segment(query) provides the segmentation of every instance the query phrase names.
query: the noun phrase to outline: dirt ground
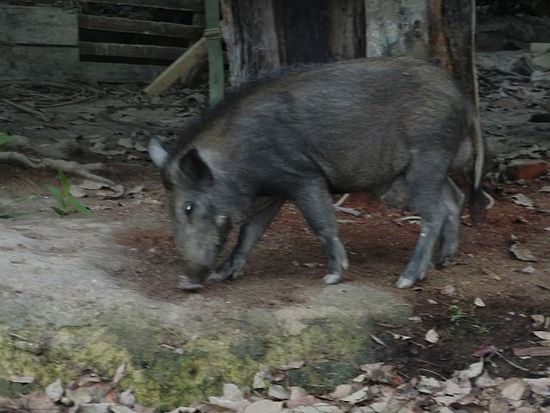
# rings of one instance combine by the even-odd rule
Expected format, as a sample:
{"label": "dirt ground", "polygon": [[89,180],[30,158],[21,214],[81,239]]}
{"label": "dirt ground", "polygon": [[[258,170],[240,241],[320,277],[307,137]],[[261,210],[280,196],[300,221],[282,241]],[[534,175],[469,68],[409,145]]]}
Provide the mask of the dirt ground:
{"label": "dirt ground", "polygon": [[[397,291],[393,285],[411,253],[419,228],[414,222],[398,220],[407,214],[371,201],[366,194],[354,195],[344,205],[362,211],[360,218],[338,212],[340,232],[350,258],[350,270],[346,273],[345,282],[368,282],[379,288],[392,290],[410,304],[415,318],[403,325],[379,325],[375,335],[386,361],[396,366],[405,378],[428,373],[446,376],[476,360],[475,352],[482,346],[493,345],[500,351],[491,358],[491,371],[498,376],[530,376],[548,368],[549,357],[517,358],[512,349],[536,345],[532,315],[550,315],[550,202],[548,193],[540,190],[550,184],[547,174],[532,180],[510,181],[494,179],[486,184],[497,202],[482,226],[472,228],[466,208],[463,219],[460,253],[448,268],[430,271],[426,279],[411,290]],[[2,84],[0,90],[3,96],[19,103],[31,104],[33,99],[46,96],[43,106],[33,106],[46,115],[47,120],[0,103],[0,132],[25,136],[57,157],[70,156],[80,162],[105,162],[106,168],[101,174],[128,188],[136,188],[135,193],[114,199],[91,193],[80,201],[92,209],[95,217],[103,221],[125,224],[115,237],[117,243],[127,248],[135,264],[111,274],[121,287],[133,289],[149,297],[179,303],[189,299],[189,293],[177,290],[178,265],[170,233],[159,176],[145,155],[144,146],[151,136],[160,133],[166,141],[177,135],[178,128],[206,102],[201,90],[178,90],[161,99],[150,100],[140,95],[137,88],[98,85],[67,88],[30,89],[22,84]],[[210,286],[199,293],[206,298],[222,298],[231,306],[276,308],[303,302],[303,288],[322,283],[325,260],[320,244],[312,235],[293,206],[287,204],[250,257],[244,276],[238,280]],[[547,155],[550,124],[529,122],[530,116],[540,110],[539,106],[511,94],[498,98],[504,83],[515,85],[489,71],[481,73],[492,81],[483,86],[483,124],[490,148],[497,150],[495,170],[521,151]],[[0,170],[3,208],[25,213],[32,218],[55,216],[46,185],[56,182],[55,172],[48,170],[30,170],[21,166],[2,164]],[[512,237],[536,257],[534,262],[520,261],[511,254]],[[526,90],[535,89],[536,98],[548,103],[550,87],[518,84]],[[521,193],[535,202],[533,207],[517,205],[512,197]],[[435,343],[426,342],[424,333],[434,327],[441,338]],[[74,96],[88,99],[83,102],[60,106],[54,105]],[[121,138],[131,141],[130,149],[120,145]],[[30,195],[39,196],[16,203],[16,199]],[[69,176],[71,183],[78,184],[82,178]],[[473,304],[479,297],[485,306]]]}

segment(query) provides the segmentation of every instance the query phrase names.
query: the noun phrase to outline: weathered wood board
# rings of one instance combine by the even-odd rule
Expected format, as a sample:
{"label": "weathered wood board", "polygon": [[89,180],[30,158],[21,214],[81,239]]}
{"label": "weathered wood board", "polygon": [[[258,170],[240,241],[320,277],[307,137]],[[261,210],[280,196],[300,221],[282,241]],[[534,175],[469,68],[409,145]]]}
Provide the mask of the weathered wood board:
{"label": "weathered wood board", "polygon": [[113,32],[143,34],[167,37],[181,38],[185,39],[194,38],[198,40],[203,35],[204,27],[192,25],[186,25],[162,22],[158,22],[143,20],[103,16],[89,15],[79,15],[78,20],[80,29],[99,30]]}
{"label": "weathered wood board", "polygon": [[180,55],[184,53],[186,49],[176,47],[130,44],[108,43],[86,42],[79,42],[80,54],[83,55],[121,57],[125,57],[146,59],[169,60],[177,59]]}
{"label": "weathered wood board", "polygon": [[365,55],[365,29],[364,0],[305,0],[298,2],[294,0],[222,0],[223,30],[227,46],[230,71],[230,80],[233,85],[237,85],[249,79],[264,75],[277,70],[281,67],[295,64],[321,62],[333,60],[357,58]]}
{"label": "weathered wood board", "polygon": [[366,13],[366,53],[367,57],[385,56],[412,55],[419,58],[428,56],[428,35],[427,12],[427,2],[415,0],[365,0]]}
{"label": "weathered wood board", "polygon": [[4,5],[0,7],[0,42],[4,44],[29,45],[77,46],[78,42],[78,27],[76,10],[54,8],[50,7],[28,7]]}
{"label": "weathered wood board", "polygon": [[204,7],[203,0],[83,0],[92,3],[99,3],[121,5],[134,6],[147,7],[162,8],[183,11],[181,10],[196,11],[204,11]]}
{"label": "weathered wood board", "polygon": [[147,83],[156,78],[165,69],[163,66],[143,65],[121,64],[93,62],[81,62],[78,71],[78,78],[85,80],[89,80],[98,82],[115,83],[133,83],[140,82]]}
{"label": "weathered wood board", "polygon": [[75,77],[79,69],[78,48],[72,47],[49,46],[49,47],[19,45],[15,46],[10,46],[0,45],[0,78],[4,80],[13,79],[36,79],[61,80]]}

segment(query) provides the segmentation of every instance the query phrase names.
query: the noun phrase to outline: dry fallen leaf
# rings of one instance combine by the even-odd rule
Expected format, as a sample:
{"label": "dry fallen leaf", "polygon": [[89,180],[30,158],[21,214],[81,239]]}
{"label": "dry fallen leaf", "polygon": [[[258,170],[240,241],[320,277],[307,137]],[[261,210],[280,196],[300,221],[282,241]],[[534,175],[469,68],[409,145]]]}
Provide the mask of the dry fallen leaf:
{"label": "dry fallen leaf", "polygon": [[529,265],[527,266],[521,270],[522,273],[531,274],[535,272],[536,272],[536,270],[533,266]]}
{"label": "dry fallen leaf", "polygon": [[550,347],[540,346],[533,346],[535,347],[517,348],[513,348],[513,354],[518,357],[550,357]]}
{"label": "dry fallen leaf", "polygon": [[112,380],[113,384],[118,384],[122,378],[123,378],[126,366],[126,363],[123,362],[117,369],[114,375]]}
{"label": "dry fallen leaf", "polygon": [[550,377],[542,377],[544,378],[530,379],[523,379],[528,384],[530,388],[533,393],[538,394],[542,396],[550,396]]}
{"label": "dry fallen leaf", "polygon": [[238,411],[243,409],[250,403],[244,399],[243,394],[239,387],[234,384],[230,383],[223,384],[223,396],[215,397],[209,397],[208,400],[210,404],[219,406],[227,409],[234,410]]}
{"label": "dry fallen leaf", "polygon": [[299,360],[292,362],[281,366],[280,365],[279,370],[286,371],[288,370],[299,369],[305,365],[304,361],[300,360]]}
{"label": "dry fallen leaf", "polygon": [[417,390],[422,393],[427,394],[433,394],[438,392],[442,390],[444,386],[440,381],[432,377],[420,376],[420,379],[416,386]]}
{"label": "dry fallen leaf", "polygon": [[526,247],[518,242],[514,242],[510,248],[510,250],[516,259],[523,261],[531,262],[535,262],[538,260],[537,259],[531,251]]}
{"label": "dry fallen leaf", "polygon": [[14,400],[4,397],[0,396],[0,411],[11,411],[11,410],[15,411],[19,408],[18,407]]}
{"label": "dry fallen leaf", "polygon": [[28,411],[39,413],[48,412],[56,413],[60,411],[59,407],[55,406],[55,404],[47,396],[42,393],[32,393],[21,397],[21,402],[22,407]]}
{"label": "dry fallen leaf", "polygon": [[278,413],[282,411],[283,407],[283,402],[275,402],[270,400],[262,399],[264,400],[259,400],[252,403],[245,408],[243,413]]}
{"label": "dry fallen leaf", "polygon": [[34,382],[34,377],[30,376],[22,376],[12,375],[8,380],[9,382],[16,383],[25,384],[29,384]]}
{"label": "dry fallen leaf", "polygon": [[466,369],[458,372],[458,377],[462,379],[470,379],[475,378],[481,375],[483,371],[484,367],[484,363],[483,360],[480,361],[472,364]]}
{"label": "dry fallen leaf", "polygon": [[534,208],[535,204],[533,200],[525,195],[520,193],[519,194],[515,194],[511,196],[512,199],[515,204],[529,208]]}
{"label": "dry fallen leaf", "polygon": [[536,315],[531,315],[533,322],[532,326],[535,328],[538,328],[543,326],[545,322],[546,318],[544,315],[538,314],[534,314]]}
{"label": "dry fallen leaf", "polygon": [[454,296],[456,292],[456,288],[455,287],[451,285],[447,285],[441,290],[441,294],[448,296]]}
{"label": "dry fallen leaf", "polygon": [[389,346],[381,339],[375,335],[373,334],[372,334],[370,335],[373,340],[379,344],[384,346],[387,347]]}
{"label": "dry fallen leaf", "polygon": [[521,400],[524,396],[528,390],[528,386],[522,379],[518,378],[511,378],[506,380],[498,386],[500,390],[502,396],[508,399],[515,400]]}
{"label": "dry fallen leaf", "polygon": [[550,331],[533,331],[533,334],[539,338],[543,340],[548,341],[550,340]]}
{"label": "dry fallen leaf", "polygon": [[433,344],[438,342],[439,340],[439,336],[434,327],[427,332],[425,336],[425,340]]}
{"label": "dry fallen leaf", "polygon": [[306,406],[315,404],[320,402],[320,400],[313,396],[307,394],[305,390],[300,387],[294,386],[290,388],[290,395],[288,403],[287,401],[287,405],[290,409],[301,406]]}
{"label": "dry fallen leaf", "polygon": [[474,305],[478,307],[486,307],[486,305],[485,303],[480,297],[476,297],[474,301]]}
{"label": "dry fallen leaf", "polygon": [[333,392],[328,395],[332,399],[337,400],[341,399],[350,395],[353,389],[353,386],[349,384],[342,384],[337,386]]}
{"label": "dry fallen leaf", "polygon": [[346,402],[352,404],[356,404],[361,402],[368,398],[368,391],[369,387],[365,387],[347,396],[340,399],[341,401]]}

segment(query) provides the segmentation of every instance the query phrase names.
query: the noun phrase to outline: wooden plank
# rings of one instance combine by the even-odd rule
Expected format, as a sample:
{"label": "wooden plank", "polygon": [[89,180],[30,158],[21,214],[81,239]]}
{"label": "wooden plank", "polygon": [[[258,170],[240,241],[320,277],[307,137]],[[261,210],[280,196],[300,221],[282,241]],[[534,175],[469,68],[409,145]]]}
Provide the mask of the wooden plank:
{"label": "wooden plank", "polygon": [[159,75],[166,68],[161,66],[145,65],[120,64],[116,63],[86,62],[81,62],[77,77],[83,80],[91,80],[99,82],[116,83],[148,83]]}
{"label": "wooden plank", "polygon": [[209,68],[209,101],[212,106],[218,103],[222,100],[224,93],[224,78],[223,55],[221,41],[221,34],[219,16],[220,18],[220,7],[219,0],[205,0],[206,16],[207,29],[205,32],[205,37],[207,41]]}
{"label": "wooden plank", "polygon": [[77,46],[78,42],[78,31],[77,16],[75,10],[47,7],[29,7],[4,5],[0,7],[0,42],[5,44],[32,45],[73,46]]}
{"label": "wooden plank", "polygon": [[141,45],[129,44],[107,43],[83,42],[79,42],[80,55],[99,56],[126,57],[149,59],[168,60],[173,60],[179,57],[186,50],[183,48],[164,46]]}
{"label": "wooden plank", "polygon": [[173,63],[144,90],[147,95],[152,96],[156,96],[162,93],[180,77],[193,70],[193,68],[205,61],[207,55],[206,38],[202,38],[197,42]]}
{"label": "wooden plank", "polygon": [[9,80],[32,79],[54,81],[73,77],[78,70],[79,62],[78,47],[53,46],[44,47],[42,46],[28,46],[24,45],[12,46],[0,45],[0,79]]}
{"label": "wooden plank", "polygon": [[82,0],[91,3],[98,3],[128,6],[134,6],[158,8],[185,11],[191,11],[204,12],[204,7],[203,0]]}
{"label": "wooden plank", "polygon": [[147,21],[145,20],[138,20],[123,18],[88,15],[79,15],[78,20],[80,29],[101,30],[122,33],[132,33],[170,37],[188,39],[199,39],[202,35],[204,28],[200,26],[185,25],[172,23]]}
{"label": "wooden plank", "polygon": [[396,0],[392,1],[378,0],[365,0],[366,28],[366,53],[367,57],[381,56],[412,55],[419,58],[428,56],[427,33],[428,28],[427,19],[427,0]]}

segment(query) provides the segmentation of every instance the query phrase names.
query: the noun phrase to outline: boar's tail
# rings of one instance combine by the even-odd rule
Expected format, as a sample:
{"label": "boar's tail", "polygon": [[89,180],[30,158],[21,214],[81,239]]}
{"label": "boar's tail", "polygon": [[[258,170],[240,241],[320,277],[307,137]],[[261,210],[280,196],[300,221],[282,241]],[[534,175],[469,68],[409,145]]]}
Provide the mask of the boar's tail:
{"label": "boar's tail", "polygon": [[480,123],[480,118],[479,91],[476,60],[476,1],[473,0],[471,7],[471,23],[472,25],[470,50],[471,48],[471,63],[473,83],[474,109],[473,110],[472,123],[470,128],[470,132],[473,139],[475,151],[475,155],[473,183],[469,200],[469,205],[471,218],[473,225],[478,224],[485,219],[486,210],[491,208],[494,204],[494,200],[488,193],[483,190],[481,183],[483,175],[485,156],[485,144]]}
{"label": "boar's tail", "polygon": [[484,220],[486,209],[490,208],[494,202],[491,196],[483,190],[481,182],[483,174],[483,169],[485,154],[485,147],[478,114],[477,115],[477,110],[472,119],[471,132],[473,140],[475,153],[474,156],[473,181],[469,199],[469,206],[472,223],[476,225]]}
{"label": "boar's tail", "polygon": [[485,147],[478,114],[476,113],[472,120],[471,133],[474,143],[474,148],[475,152],[474,156],[473,181],[469,198],[469,205],[471,220],[474,225],[479,224],[485,220],[486,210],[492,208],[495,202],[492,196],[483,190],[482,183],[482,179],[484,170],[485,152]]}

